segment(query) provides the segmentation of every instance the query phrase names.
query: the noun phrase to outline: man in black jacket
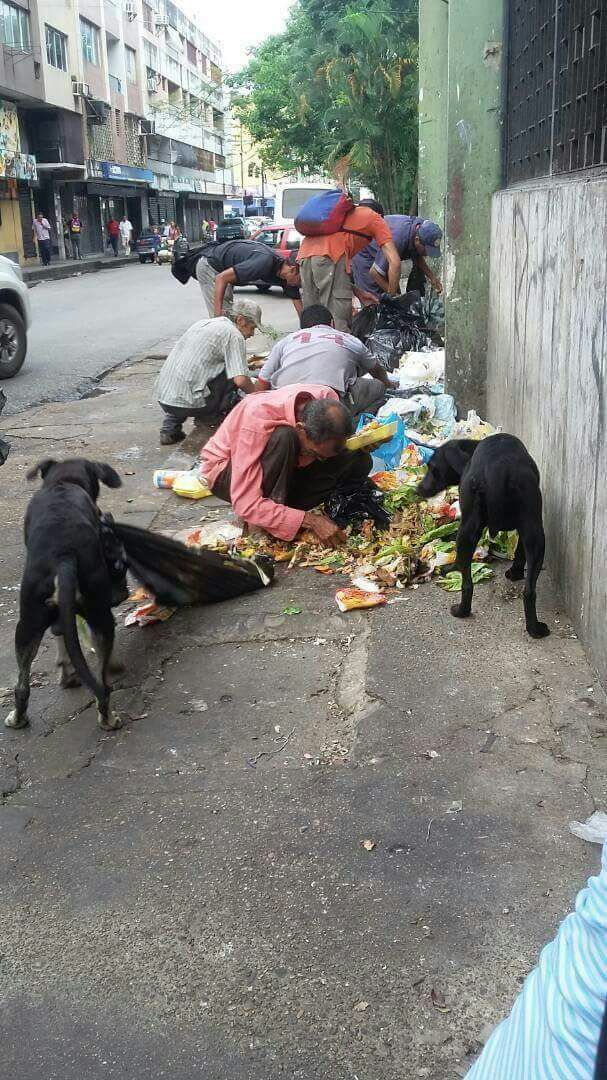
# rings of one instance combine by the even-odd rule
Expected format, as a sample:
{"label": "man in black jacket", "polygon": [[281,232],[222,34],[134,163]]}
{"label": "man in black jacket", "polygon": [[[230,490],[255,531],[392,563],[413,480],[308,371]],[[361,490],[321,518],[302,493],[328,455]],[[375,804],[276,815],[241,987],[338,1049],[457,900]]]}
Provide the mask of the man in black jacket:
{"label": "man in black jacket", "polygon": [[205,313],[209,317],[231,314],[234,285],[280,285],[284,293],[292,299],[299,316],[302,310],[299,288],[300,277],[297,265],[276,252],[266,244],[250,240],[230,240],[205,246],[196,264],[196,276],[201,288]]}

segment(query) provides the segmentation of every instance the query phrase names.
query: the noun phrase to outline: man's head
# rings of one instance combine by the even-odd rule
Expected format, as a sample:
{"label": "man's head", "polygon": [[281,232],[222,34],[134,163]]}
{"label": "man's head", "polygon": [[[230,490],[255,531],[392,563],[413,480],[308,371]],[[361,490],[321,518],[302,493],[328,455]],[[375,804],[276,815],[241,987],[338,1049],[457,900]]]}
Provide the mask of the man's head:
{"label": "man's head", "polygon": [[122,220],[127,222],[128,218],[127,214],[124,214]]}
{"label": "man's head", "polygon": [[252,337],[255,333],[256,329],[261,329],[261,319],[262,315],[261,308],[256,304],[250,301],[238,299],[233,302],[231,319],[237,327],[242,335],[246,340]]}
{"label": "man's head", "polygon": [[74,208],[71,213],[71,217],[74,218],[78,217],[77,216],[77,212]]}
{"label": "man's head", "polygon": [[288,285],[294,287],[300,287],[301,283],[300,271],[296,259],[296,254],[294,251],[291,256],[283,261],[276,275]]}
{"label": "man's head", "polygon": [[313,399],[306,402],[298,415],[296,427],[302,452],[312,456],[319,460],[324,460],[335,456],[343,450],[345,441],[352,433],[352,418],[350,412],[341,402],[330,399]]}
{"label": "man's head", "polygon": [[332,314],[328,308],[321,304],[313,304],[304,308],[300,317],[300,325],[301,329],[305,329],[320,325],[330,326],[334,326],[334,322]]}
{"label": "man's head", "polygon": [[372,198],[360,200],[359,206],[368,208],[378,214],[379,216],[384,217],[384,208],[382,204],[378,201]]}
{"label": "man's head", "polygon": [[38,212],[36,215],[36,220],[39,220],[37,221],[42,222],[44,216],[42,212]]}
{"label": "man's head", "polygon": [[442,237],[442,231],[437,224],[429,220],[424,220],[419,226],[416,233],[414,245],[419,255],[435,258],[441,256],[440,244]]}

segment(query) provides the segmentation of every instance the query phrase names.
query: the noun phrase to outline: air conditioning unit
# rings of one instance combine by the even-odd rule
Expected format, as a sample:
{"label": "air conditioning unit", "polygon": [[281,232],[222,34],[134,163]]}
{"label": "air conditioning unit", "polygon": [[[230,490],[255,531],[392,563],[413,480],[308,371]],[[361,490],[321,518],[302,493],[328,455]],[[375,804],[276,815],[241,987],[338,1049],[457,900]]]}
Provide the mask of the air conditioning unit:
{"label": "air conditioning unit", "polygon": [[140,119],[139,124],[139,135],[143,136],[156,134],[155,121],[152,120]]}
{"label": "air conditioning unit", "polygon": [[156,93],[158,88],[158,80],[154,77],[147,77],[147,89],[149,93]]}
{"label": "air conditioning unit", "polygon": [[72,83],[72,87],[74,96],[80,96],[88,98],[92,97],[91,92],[90,85],[86,83],[73,80]]}
{"label": "air conditioning unit", "polygon": [[156,28],[165,28],[169,26],[169,21],[166,15],[156,14],[154,20]]}

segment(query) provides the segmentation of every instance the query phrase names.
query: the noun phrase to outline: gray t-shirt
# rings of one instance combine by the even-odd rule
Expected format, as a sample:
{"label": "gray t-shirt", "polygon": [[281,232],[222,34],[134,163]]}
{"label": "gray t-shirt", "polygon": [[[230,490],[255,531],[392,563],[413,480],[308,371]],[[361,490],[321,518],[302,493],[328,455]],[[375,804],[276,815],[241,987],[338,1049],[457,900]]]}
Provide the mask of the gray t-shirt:
{"label": "gray t-shirt", "polygon": [[[385,274],[387,270],[387,259],[376,243],[372,242],[352,260],[352,270],[355,286],[377,296],[381,296],[381,290],[370,275],[369,270],[375,264],[380,271]],[[393,240],[402,260],[410,259],[415,255],[413,243],[416,227],[425,219],[408,215],[387,215],[384,219],[390,230]]]}
{"label": "gray t-shirt", "polygon": [[376,360],[362,343],[351,335],[338,331],[327,325],[321,325],[294,332],[277,343],[258,375],[275,389],[298,383],[312,383],[331,387],[340,394],[344,394],[360,375],[371,371],[376,365]]}

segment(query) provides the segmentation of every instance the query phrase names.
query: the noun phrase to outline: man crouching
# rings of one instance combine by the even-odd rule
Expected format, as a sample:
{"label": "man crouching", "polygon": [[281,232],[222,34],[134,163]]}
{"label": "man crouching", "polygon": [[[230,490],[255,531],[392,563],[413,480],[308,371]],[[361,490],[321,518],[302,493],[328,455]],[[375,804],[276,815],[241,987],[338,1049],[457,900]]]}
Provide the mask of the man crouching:
{"label": "man crouching", "polygon": [[351,414],[339,400],[335,391],[320,385],[297,384],[247,397],[233,410],[201,451],[201,471],[214,494],[231,503],[235,512],[252,528],[261,528],[280,540],[292,540],[301,528],[308,528],[323,544],[336,545],[344,534],[326,515],[309,513],[329,496],[339,483],[368,476],[371,466],[371,456],[363,451],[350,452],[344,448],[345,441],[352,432]]}

